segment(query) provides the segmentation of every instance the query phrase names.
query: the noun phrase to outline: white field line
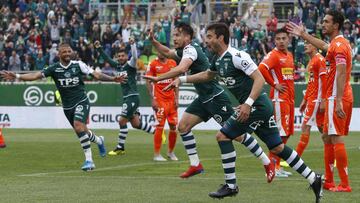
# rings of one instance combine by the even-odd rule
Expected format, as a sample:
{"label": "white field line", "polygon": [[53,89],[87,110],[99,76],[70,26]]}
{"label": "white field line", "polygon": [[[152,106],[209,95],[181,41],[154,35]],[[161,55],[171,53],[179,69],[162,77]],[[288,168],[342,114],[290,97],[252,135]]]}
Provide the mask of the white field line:
{"label": "white field line", "polygon": [[[181,180],[181,178],[177,176],[124,176],[118,175],[120,176],[92,176],[91,179],[122,179],[137,180],[135,179],[143,180],[147,179],[156,180],[162,179],[167,180]],[[284,178],[275,178],[275,181],[294,181],[298,182],[302,184],[301,180],[302,181],[305,181],[305,179],[299,176],[295,178],[294,177]],[[46,176],[33,176],[31,177],[46,178],[82,178],[82,179],[87,176],[55,176],[50,175]],[[245,177],[241,176],[241,177],[236,178],[241,181],[242,180],[250,181],[255,180],[266,180],[266,177],[259,176],[255,177]],[[194,177],[198,180],[223,180],[223,178],[221,177],[203,177],[200,175]],[[354,183],[360,183],[360,179],[356,179],[352,178],[351,182]],[[182,180],[186,180],[188,179],[184,179]]]}
{"label": "white field line", "polygon": [[[170,164],[187,163],[188,161],[189,160],[186,160],[182,161],[178,161],[158,162],[153,162],[155,161],[131,164],[121,165],[96,169],[93,171],[91,171],[92,173],[100,171],[107,171],[117,169],[121,169],[137,167],[152,165],[166,165]],[[20,174],[16,176],[23,177],[36,177],[52,175],[61,174],[81,173],[85,173],[83,171],[79,169],[80,170],[70,170],[66,171],[50,172],[37,173],[25,174]],[[254,157],[254,156],[250,154],[248,155],[237,156],[237,159],[247,158]],[[219,158],[207,158],[201,159],[201,161],[205,161],[220,160],[220,156]],[[315,149],[305,150],[309,152],[321,151],[324,149],[322,148],[317,148]],[[354,149],[358,149],[358,147],[348,147],[347,150]],[[60,176],[55,176],[58,177]]]}

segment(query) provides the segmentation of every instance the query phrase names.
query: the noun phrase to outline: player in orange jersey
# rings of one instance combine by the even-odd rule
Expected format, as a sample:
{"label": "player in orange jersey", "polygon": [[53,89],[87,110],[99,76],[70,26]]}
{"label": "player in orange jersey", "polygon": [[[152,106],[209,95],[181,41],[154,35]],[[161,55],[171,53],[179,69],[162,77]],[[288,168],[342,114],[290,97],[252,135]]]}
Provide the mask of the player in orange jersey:
{"label": "player in orange jersey", "polygon": [[[342,13],[337,11],[329,11],[324,17],[322,25],[322,30],[323,34],[328,36],[330,40],[330,44],[327,43],[308,34],[302,27],[290,22],[287,27],[290,32],[301,37],[318,48],[327,51],[326,61],[328,76],[327,81],[326,102],[324,124],[323,140],[325,144],[324,151],[325,173],[325,181],[324,188],[334,192],[351,192],[352,190],[349,184],[348,175],[348,160],[344,142],[344,138],[348,133],[352,113],[353,97],[352,89],[350,83],[352,60],[350,43],[340,34],[344,21],[344,17]],[[336,161],[337,167],[341,182],[338,186],[335,186],[333,175],[333,170],[334,158]]]}
{"label": "player in orange jersey", "polygon": [[[152,106],[155,112],[157,123],[154,138],[154,161],[166,161],[166,159],[160,155],[160,150],[162,142],[162,135],[164,126],[167,119],[170,128],[169,135],[169,141],[167,157],[176,162],[178,159],[174,153],[174,149],[176,142],[177,135],[176,130],[178,119],[177,111],[178,103],[178,87],[170,91],[162,91],[162,89],[171,83],[174,79],[166,79],[153,84],[152,84],[147,79],[146,83],[148,91],[151,96],[152,100]],[[147,75],[154,76],[158,76],[169,71],[176,66],[176,62],[172,59],[168,59],[164,56],[158,52],[158,58],[151,62],[149,68]]]}
{"label": "player in orange jersey", "polygon": [[[275,43],[276,47],[264,57],[263,61],[259,64],[259,68],[267,83],[271,86],[270,93],[270,97],[272,100],[274,108],[274,113],[276,121],[283,143],[286,144],[289,137],[294,131],[294,63],[293,56],[287,49],[290,39],[285,29],[279,29],[275,34]],[[280,158],[271,153],[270,152],[270,157],[276,160],[276,177],[287,177],[292,174],[283,170],[280,166]]]}
{"label": "player in orange jersey", "polygon": [[305,54],[308,54],[311,58],[308,64],[307,69],[310,76],[307,87],[306,92],[302,101],[300,105],[300,112],[304,114],[304,119],[301,126],[302,132],[299,143],[298,144],[296,150],[299,156],[301,156],[307,145],[309,141],[310,135],[310,131],[312,126],[316,125],[321,133],[323,132],[323,126],[325,106],[326,82],[326,71],[325,58],[319,53],[317,51],[316,47],[307,42],[306,41],[305,48]]}

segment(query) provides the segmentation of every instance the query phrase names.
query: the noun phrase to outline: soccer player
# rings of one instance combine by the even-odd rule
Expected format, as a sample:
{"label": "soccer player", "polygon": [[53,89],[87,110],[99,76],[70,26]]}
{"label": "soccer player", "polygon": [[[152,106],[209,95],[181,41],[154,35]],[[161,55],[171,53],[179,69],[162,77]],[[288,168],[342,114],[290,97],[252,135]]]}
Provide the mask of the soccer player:
{"label": "soccer player", "polygon": [[216,136],[221,152],[222,165],[225,173],[225,183],[219,190],[209,193],[209,197],[218,198],[237,195],[238,189],[236,183],[235,167],[236,153],[232,141],[242,134],[255,132],[259,137],[267,146],[271,152],[287,161],[291,167],[308,180],[316,196],[316,203],[320,200],[322,189],[322,184],[321,175],[317,174],[311,170],[297,154],[298,153],[282,143],[273,113],[273,108],[270,100],[262,90],[265,81],[257,66],[246,52],[241,51],[229,46],[229,30],[226,24],[220,23],[215,23],[208,26],[206,30],[206,43],[208,48],[217,55],[212,60],[211,70],[204,71],[194,75],[186,76],[182,76],[167,87],[167,88],[179,86],[181,82],[200,83],[213,80],[218,73],[230,91],[239,101],[240,105],[236,107],[236,111],[225,123]]}
{"label": "soccer player", "polygon": [[[329,11],[323,19],[322,28],[323,34],[328,36],[330,40],[329,44],[305,32],[302,27],[292,23],[287,24],[289,32],[301,37],[318,48],[327,51],[326,57],[327,73],[328,73],[327,80],[326,102],[323,135],[323,140],[325,144],[324,151],[325,173],[325,181],[324,188],[334,192],[351,192],[352,190],[349,184],[348,175],[348,160],[344,142],[344,137],[348,135],[349,127],[352,113],[353,97],[352,89],[350,82],[352,64],[351,49],[349,41],[344,38],[340,33],[344,22],[344,17],[342,13],[338,11]],[[335,184],[333,174],[334,158],[336,161],[339,175],[341,182],[337,187]]]}
{"label": "soccer player", "polygon": [[107,153],[112,156],[121,155],[125,155],[125,143],[128,133],[127,123],[130,122],[133,128],[140,129],[144,131],[149,133],[154,134],[155,130],[151,125],[146,122],[142,122],[140,119],[140,113],[138,108],[139,104],[139,94],[137,90],[136,79],[137,71],[136,66],[137,54],[136,45],[134,39],[130,37],[129,42],[131,49],[131,54],[132,56],[130,60],[128,60],[128,56],[126,50],[120,50],[117,54],[117,61],[112,60],[102,49],[99,41],[95,41],[94,45],[96,49],[100,54],[111,66],[115,68],[116,72],[115,74],[123,75],[127,75],[127,82],[121,84],[123,99],[123,104],[120,118],[118,122],[120,127],[118,140],[118,144],[115,149]]}
{"label": "soccer player", "polygon": [[304,114],[304,119],[301,126],[302,132],[299,143],[298,144],[296,150],[299,156],[302,156],[303,152],[308,144],[310,136],[311,127],[316,125],[321,133],[323,132],[323,126],[325,105],[326,83],[326,71],[325,58],[321,54],[317,52],[317,48],[311,44],[305,41],[305,54],[309,55],[310,59],[309,64],[308,62],[307,70],[310,76],[305,95],[300,105],[300,112]]}
{"label": "soccer player", "polygon": [[74,61],[70,59],[73,53],[71,47],[67,44],[61,44],[59,47],[59,52],[60,62],[56,63],[41,71],[24,74],[14,74],[16,73],[6,71],[0,72],[1,76],[6,79],[11,80],[17,79],[25,81],[32,81],[47,77],[51,77],[54,81],[57,88],[60,94],[63,105],[63,109],[66,117],[72,126],[79,139],[85,155],[85,161],[81,169],[85,171],[89,171],[94,169],[95,165],[92,158],[92,152],[90,146],[90,142],[93,142],[97,144],[99,148],[100,154],[103,158],[106,154],[105,145],[103,136],[96,136],[94,132],[90,131],[87,127],[86,122],[88,118],[90,110],[90,105],[89,100],[85,91],[85,87],[83,79],[83,75],[91,75],[99,80],[106,81],[124,82],[126,77],[125,75],[113,77],[95,71],[81,61]]}
{"label": "soccer player", "polygon": [[[273,102],[275,119],[283,142],[285,145],[288,139],[294,132],[294,66],[293,55],[287,49],[290,39],[285,29],[278,29],[275,33],[275,48],[264,57],[263,61],[259,64],[259,69],[266,81],[271,86],[270,93],[270,98]],[[280,158],[271,153],[270,154],[270,159],[276,159],[276,177],[287,177],[292,174],[280,168]]]}
{"label": "soccer player", "polygon": [[[168,79],[151,84],[147,79],[146,84],[147,88],[152,100],[152,107],[155,112],[155,116],[157,120],[157,123],[154,138],[154,161],[166,161],[166,159],[160,154],[160,150],[162,142],[162,135],[164,128],[165,123],[167,119],[170,128],[169,133],[169,141],[167,157],[176,162],[178,159],[174,152],[177,137],[176,128],[178,120],[178,115],[177,111],[178,105],[178,94],[179,96],[178,87],[170,91],[165,92],[161,90],[173,81],[173,79]],[[176,62],[172,59],[168,59],[158,51],[157,59],[153,60],[150,64],[149,69],[146,75],[154,76],[158,76],[163,74],[169,71],[176,66]]]}
{"label": "soccer player", "polygon": [[[195,138],[191,130],[197,123],[205,122],[212,117],[222,126],[224,122],[232,115],[234,111],[231,105],[231,102],[224,90],[215,79],[203,83],[193,84],[199,96],[187,107],[178,125],[178,130],[180,134],[187,153],[190,160],[190,168],[179,176],[183,179],[197,174],[203,172],[203,168],[200,162],[197,152]],[[149,76],[144,76],[144,78],[156,82],[176,77],[188,71],[192,75],[207,70],[210,64],[208,59],[198,44],[192,41],[194,32],[190,25],[179,23],[174,30],[173,35],[175,50],[171,50],[154,39],[152,32],[150,32],[150,38],[156,49],[168,58],[172,58],[180,61],[177,66],[170,71],[157,77]],[[237,140],[245,146],[257,157],[261,160],[266,171],[268,182],[271,182],[274,176],[274,166],[258,144],[256,139],[249,134],[244,134]]]}

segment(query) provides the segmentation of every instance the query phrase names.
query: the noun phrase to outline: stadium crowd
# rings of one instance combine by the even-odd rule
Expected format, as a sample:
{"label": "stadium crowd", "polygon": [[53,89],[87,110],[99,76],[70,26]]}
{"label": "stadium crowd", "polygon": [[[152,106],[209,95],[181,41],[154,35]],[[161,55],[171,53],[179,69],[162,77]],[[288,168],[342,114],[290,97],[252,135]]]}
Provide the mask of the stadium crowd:
{"label": "stadium crowd", "polygon": [[[100,40],[106,54],[113,56],[121,49],[127,49],[130,55],[129,37],[133,36],[137,42],[138,56],[139,54],[138,68],[144,70],[149,62],[157,56],[147,36],[148,28],[141,19],[145,19],[147,10],[145,7],[124,7],[122,22],[118,21],[117,14],[108,16],[106,24],[101,24],[99,20],[99,13],[96,9],[89,12],[89,2],[81,0],[10,0],[0,5],[0,70],[23,71],[39,70],[58,61],[57,50],[59,43],[64,42],[69,43],[75,52],[73,57],[80,59],[91,66],[100,68],[106,73],[111,74],[113,69],[95,50],[93,42]],[[329,9],[341,10],[347,18],[344,25],[343,34],[351,43],[353,55],[353,70],[354,82],[358,82],[360,77],[360,10],[359,3],[354,0],[343,1],[333,0],[299,0],[287,14],[288,20],[297,23],[302,22],[309,33],[313,33],[319,38],[324,39],[321,30],[321,20]],[[214,21],[223,22],[229,26],[231,33],[231,44],[238,49],[248,52],[254,60],[258,64],[268,52],[274,48],[274,31],[281,26],[277,17],[273,11],[264,24],[260,21],[262,13],[254,9],[249,9],[247,14],[237,15],[237,9],[226,10],[216,5]],[[152,28],[158,41],[171,47],[171,31],[174,24],[181,22],[192,24],[197,30],[196,39],[205,49],[204,36],[206,24],[203,15],[207,12],[204,1],[189,1],[188,6],[182,1],[170,12],[154,23]],[[293,36],[289,49],[294,55],[296,66],[296,81],[305,81],[305,68],[308,59],[304,54],[304,41]],[[153,7],[150,12],[157,12]]]}

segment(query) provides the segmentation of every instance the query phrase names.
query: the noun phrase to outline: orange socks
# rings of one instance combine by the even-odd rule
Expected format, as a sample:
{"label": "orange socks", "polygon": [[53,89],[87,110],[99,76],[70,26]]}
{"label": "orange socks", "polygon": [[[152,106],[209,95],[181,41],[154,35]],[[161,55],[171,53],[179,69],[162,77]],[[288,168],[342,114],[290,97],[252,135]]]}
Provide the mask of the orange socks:
{"label": "orange socks", "polygon": [[338,143],[334,145],[335,158],[337,163],[337,167],[338,171],[341,181],[340,185],[344,187],[345,187],[349,186],[348,173],[348,160],[346,151],[344,143]]}
{"label": "orange socks", "polygon": [[159,154],[160,152],[160,150],[162,142],[162,137],[163,127],[156,127],[155,133],[154,136],[154,150],[155,154]]}
{"label": "orange socks", "polygon": [[332,144],[324,144],[324,155],[325,173],[325,182],[329,183],[333,183],[334,182],[333,175],[334,161],[335,157],[334,150],[334,145]]}
{"label": "orange socks", "polygon": [[297,146],[296,151],[300,157],[301,157],[304,151],[308,144],[310,136],[309,134],[301,134],[300,140]]}
{"label": "orange socks", "polygon": [[168,137],[169,141],[168,147],[169,151],[168,149],[169,152],[173,152],[173,151],[175,147],[177,136],[176,130],[170,130],[169,133],[169,139]]}

